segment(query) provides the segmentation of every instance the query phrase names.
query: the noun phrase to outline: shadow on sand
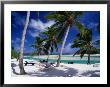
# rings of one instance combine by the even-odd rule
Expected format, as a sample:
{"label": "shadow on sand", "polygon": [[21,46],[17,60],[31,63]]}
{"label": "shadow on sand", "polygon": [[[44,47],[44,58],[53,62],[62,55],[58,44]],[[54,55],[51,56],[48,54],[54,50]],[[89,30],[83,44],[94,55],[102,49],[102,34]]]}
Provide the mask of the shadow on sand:
{"label": "shadow on sand", "polygon": [[33,73],[32,72],[28,73],[28,75],[42,77],[70,77],[74,76],[79,72],[75,69],[71,68],[65,68],[65,72],[64,70],[60,70],[53,68],[45,70],[44,70],[38,73],[37,72]]}
{"label": "shadow on sand", "polygon": [[95,77],[100,77],[100,73],[99,75],[100,71],[98,70],[94,70],[96,71],[88,71],[84,73],[80,74],[84,76]]}
{"label": "shadow on sand", "polygon": [[64,69],[66,70],[61,70],[54,68],[49,69],[41,71],[42,72],[38,72],[32,73],[34,72],[29,72],[28,75],[32,76],[45,77],[71,77],[75,76],[80,77],[100,77],[100,70],[88,71],[81,74],[80,73],[81,76],[78,75],[78,70],[77,69],[65,67]]}
{"label": "shadow on sand", "polygon": [[17,66],[16,64],[12,63],[11,62],[11,67],[14,74],[18,75],[20,74],[16,73],[15,69],[13,68]]}
{"label": "shadow on sand", "polygon": [[[100,70],[88,71],[84,72],[80,74],[81,76],[78,75],[78,73],[79,73],[77,69],[72,68],[68,67],[63,67],[63,71],[61,68],[62,67],[51,67],[51,68],[40,70],[40,73],[38,69],[38,73],[37,71],[33,72],[31,72],[31,71],[26,74],[30,76],[44,77],[71,77],[75,76],[80,77],[100,77]],[[17,65],[13,63],[11,63],[12,70],[14,74],[19,75],[15,70],[15,68],[13,68],[17,66]]]}

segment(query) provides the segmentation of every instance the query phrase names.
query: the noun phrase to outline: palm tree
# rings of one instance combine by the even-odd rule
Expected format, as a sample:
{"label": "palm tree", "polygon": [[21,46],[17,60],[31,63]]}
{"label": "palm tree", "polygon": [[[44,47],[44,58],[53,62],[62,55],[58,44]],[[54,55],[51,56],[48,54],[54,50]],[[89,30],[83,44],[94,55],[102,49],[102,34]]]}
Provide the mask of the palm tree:
{"label": "palm tree", "polygon": [[35,39],[35,43],[30,46],[36,49],[35,52],[36,53],[37,51],[38,56],[38,60],[40,55],[43,51],[46,53],[46,49],[44,47],[44,41],[46,40],[39,37],[36,37]]}
{"label": "palm tree", "polygon": [[82,31],[80,30],[84,27],[80,26],[79,27],[80,23],[77,19],[77,17],[82,15],[82,12],[76,11],[72,12],[74,11],[60,11],[51,13],[47,16],[46,17],[47,19],[51,19],[55,20],[56,24],[53,26],[57,26],[55,27],[58,28],[58,33],[59,31],[58,38],[58,39],[62,39],[64,35],[64,38],[61,48],[59,57],[57,61],[57,66],[61,65],[60,64],[60,62],[62,54],[65,44],[68,34],[70,29],[73,25],[78,26],[79,31]]}
{"label": "palm tree", "polygon": [[24,44],[26,32],[28,26],[30,14],[30,11],[27,12],[27,13],[25,25],[23,30],[21,42],[20,50],[19,63],[20,72],[21,76],[22,74],[26,74],[26,73],[23,66],[23,54]]}
{"label": "palm tree", "polygon": [[83,30],[85,31],[85,35],[83,36],[82,37],[80,33],[78,33],[76,38],[74,40],[73,44],[70,46],[73,48],[80,48],[76,53],[75,52],[73,56],[77,54],[80,54],[81,59],[84,55],[84,54],[88,54],[88,60],[87,64],[90,64],[90,54],[94,54],[99,53],[99,50],[94,46],[97,45],[98,45],[97,42],[98,41],[92,42],[92,31],[88,29]]}
{"label": "palm tree", "polygon": [[57,31],[56,33],[56,28],[52,26],[47,28],[49,29],[48,30],[42,33],[47,36],[46,37],[45,39],[47,40],[45,40],[46,44],[45,45],[45,49],[46,47],[48,51],[48,55],[47,60],[48,61],[50,53],[52,53],[54,48],[56,49],[56,52],[58,50],[57,45],[57,39],[56,35]]}
{"label": "palm tree", "polygon": [[11,52],[11,58],[13,59],[14,58],[18,59],[19,55],[19,53],[17,52],[13,46],[12,45]]}

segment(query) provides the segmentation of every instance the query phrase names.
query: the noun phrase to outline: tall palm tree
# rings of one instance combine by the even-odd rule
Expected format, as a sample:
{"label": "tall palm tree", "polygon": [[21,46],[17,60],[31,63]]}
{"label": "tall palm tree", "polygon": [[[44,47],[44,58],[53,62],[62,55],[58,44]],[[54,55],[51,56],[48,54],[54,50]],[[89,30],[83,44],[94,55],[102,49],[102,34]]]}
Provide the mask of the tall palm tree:
{"label": "tall palm tree", "polygon": [[37,51],[38,56],[38,60],[40,55],[44,50],[46,54],[46,49],[44,47],[44,41],[46,40],[39,37],[36,37],[35,40],[34,44],[31,45],[31,47],[35,48],[35,54]]}
{"label": "tall palm tree", "polygon": [[11,52],[11,58],[14,59],[12,58],[17,58],[18,60],[19,54],[12,45]]}
{"label": "tall palm tree", "polygon": [[61,65],[60,64],[60,62],[62,54],[65,44],[69,31],[71,27],[75,25],[76,27],[77,25],[80,32],[83,27],[81,25],[79,28],[80,23],[77,19],[77,17],[82,15],[82,12],[76,11],[72,12],[74,11],[59,11],[57,12],[50,13],[48,16],[46,16],[47,19],[51,19],[55,20],[56,24],[53,26],[57,26],[55,27],[58,28],[58,33],[59,31],[58,38],[58,39],[62,39],[64,35],[64,38],[61,48],[59,57],[57,61],[57,66]]}
{"label": "tall palm tree", "polygon": [[47,60],[48,61],[50,53],[52,53],[54,48],[57,50],[58,50],[57,45],[57,39],[56,34],[57,32],[55,27],[52,26],[48,27],[48,30],[42,33],[47,36],[46,37],[45,40],[46,38],[45,43],[46,41],[45,47],[46,47],[48,51],[48,55]]}
{"label": "tall palm tree", "polygon": [[73,48],[80,48],[76,53],[75,52],[73,56],[77,54],[80,54],[81,59],[84,55],[84,54],[88,54],[88,60],[87,64],[90,64],[90,55],[93,54],[99,53],[99,50],[94,46],[97,45],[98,45],[97,42],[98,41],[92,42],[92,31],[88,29],[83,30],[85,31],[85,35],[83,36],[82,37],[80,33],[78,33],[76,38],[74,40],[73,44],[70,46]]}
{"label": "tall palm tree", "polygon": [[25,25],[23,30],[21,42],[20,50],[19,63],[20,72],[21,76],[22,74],[26,74],[26,73],[23,66],[23,54],[24,44],[26,32],[28,26],[30,14],[30,11],[27,12],[27,13]]}

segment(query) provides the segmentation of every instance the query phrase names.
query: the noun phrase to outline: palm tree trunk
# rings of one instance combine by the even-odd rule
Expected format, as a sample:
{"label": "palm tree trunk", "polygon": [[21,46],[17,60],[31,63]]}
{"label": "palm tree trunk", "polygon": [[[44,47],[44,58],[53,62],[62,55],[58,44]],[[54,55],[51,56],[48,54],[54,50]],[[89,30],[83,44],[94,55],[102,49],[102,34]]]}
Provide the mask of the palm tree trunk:
{"label": "palm tree trunk", "polygon": [[[50,45],[48,53],[47,61],[47,63],[50,55],[51,48],[51,45]],[[52,42],[51,43],[52,45]]]}
{"label": "palm tree trunk", "polygon": [[20,51],[19,63],[20,73],[21,75],[26,74],[26,73],[23,66],[23,55],[24,43],[26,31],[28,26],[30,14],[30,11],[28,11],[27,14],[25,25],[23,30],[21,42]]}
{"label": "palm tree trunk", "polygon": [[40,53],[38,53],[38,60],[40,60],[40,59],[39,56],[40,58]]}
{"label": "palm tree trunk", "polygon": [[90,54],[88,54],[88,60],[87,64],[90,64]]}
{"label": "palm tree trunk", "polygon": [[70,26],[71,25],[69,25],[65,35],[64,40],[62,44],[60,53],[59,57],[57,61],[57,65],[55,66],[59,67],[62,54],[66,40],[69,32]]}

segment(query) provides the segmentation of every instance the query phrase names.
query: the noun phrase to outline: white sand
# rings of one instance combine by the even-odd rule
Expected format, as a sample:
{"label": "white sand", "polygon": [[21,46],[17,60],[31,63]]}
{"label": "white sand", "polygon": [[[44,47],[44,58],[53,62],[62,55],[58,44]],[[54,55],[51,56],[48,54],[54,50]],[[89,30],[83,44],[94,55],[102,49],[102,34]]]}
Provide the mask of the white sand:
{"label": "white sand", "polygon": [[[94,66],[94,64],[89,65],[85,64],[66,64],[62,63],[61,62],[60,67],[55,67],[53,66],[47,69],[46,69],[43,67],[39,66],[39,62],[37,62],[34,60],[32,61],[36,63],[34,66],[30,65],[24,66],[24,68],[27,74],[25,75],[19,75],[19,73],[20,69],[19,71],[18,61],[15,60],[17,59],[12,59],[11,64],[12,71],[11,75],[16,77],[17,75],[17,77],[21,76],[25,77],[24,76],[28,77],[27,76],[45,77],[100,77],[100,64],[98,64]],[[29,61],[28,59],[24,59],[24,61]]]}

